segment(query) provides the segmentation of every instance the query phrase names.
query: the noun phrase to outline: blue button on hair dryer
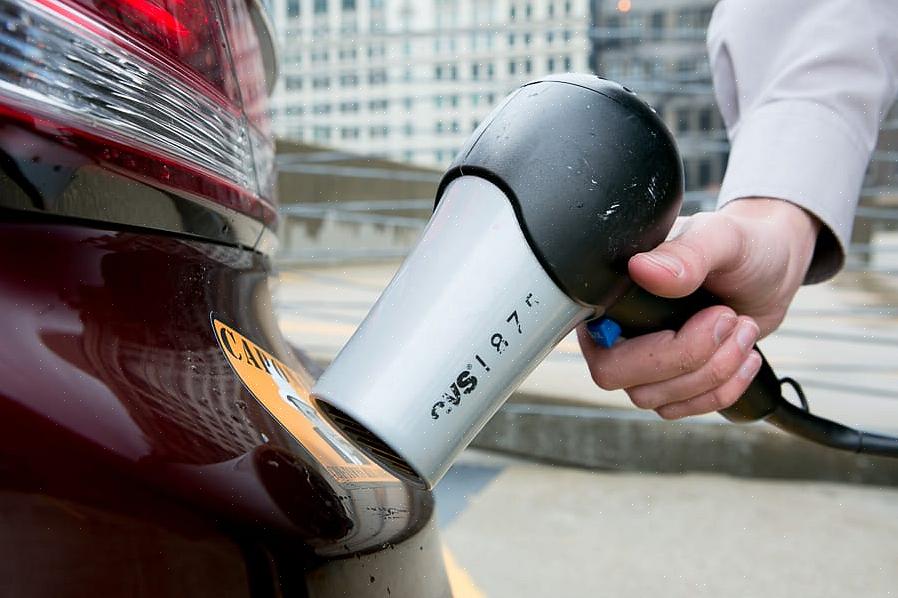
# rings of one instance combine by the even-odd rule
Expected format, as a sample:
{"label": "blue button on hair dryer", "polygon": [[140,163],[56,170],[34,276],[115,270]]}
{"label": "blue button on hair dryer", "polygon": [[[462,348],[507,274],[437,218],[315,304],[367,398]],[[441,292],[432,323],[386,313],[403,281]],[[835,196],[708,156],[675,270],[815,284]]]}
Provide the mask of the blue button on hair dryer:
{"label": "blue button on hair dryer", "polygon": [[[594,76],[567,74],[531,82],[510,94],[474,133],[440,181],[434,213],[422,237],[360,327],[312,390],[323,412],[373,458],[398,475],[428,488],[437,483],[456,457],[534,367],[580,322],[601,318],[627,337],[679,327],[694,313],[721,302],[703,289],[682,300],[661,299],[635,286],[628,277],[627,262],[634,254],[652,249],[666,238],[680,209],[683,190],[682,166],[673,138],[657,115],[628,89]],[[738,402],[721,413],[734,422],[763,420],[810,440],[838,449],[898,457],[898,439],[853,430],[813,415],[783,399],[778,378],[765,360],[756,378]]]}

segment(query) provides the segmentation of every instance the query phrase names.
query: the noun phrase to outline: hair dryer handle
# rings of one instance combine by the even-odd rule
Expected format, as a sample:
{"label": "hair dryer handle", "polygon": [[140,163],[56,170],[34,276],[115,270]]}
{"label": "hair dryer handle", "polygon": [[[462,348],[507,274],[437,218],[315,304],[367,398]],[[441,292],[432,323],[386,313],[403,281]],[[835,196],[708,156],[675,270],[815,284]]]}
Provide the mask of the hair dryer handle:
{"label": "hair dryer handle", "polygon": [[[703,309],[724,303],[711,293],[701,288],[687,297],[675,299],[669,299],[656,296],[635,285],[606,312],[605,316],[617,322],[621,328],[623,337],[632,337],[661,330],[678,329],[692,316]],[[761,420],[776,410],[783,400],[779,380],[764,356],[760,351],[762,359],[761,368],[749,387],[736,403],[730,407],[719,412],[730,421],[740,422]]]}

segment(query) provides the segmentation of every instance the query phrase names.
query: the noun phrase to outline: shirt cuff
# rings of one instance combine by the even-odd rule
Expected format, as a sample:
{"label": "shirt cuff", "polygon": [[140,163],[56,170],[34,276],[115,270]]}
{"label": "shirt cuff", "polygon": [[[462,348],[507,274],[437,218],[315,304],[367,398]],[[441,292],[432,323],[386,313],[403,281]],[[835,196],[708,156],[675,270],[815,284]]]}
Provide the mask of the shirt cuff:
{"label": "shirt cuff", "polygon": [[769,197],[788,201],[808,211],[822,222],[812,261],[804,282],[808,284],[828,279],[842,267],[850,240],[855,212],[871,149],[866,149],[837,114],[819,104],[803,101],[780,101],[761,106],[745,114],[732,134],[732,144],[727,168],[718,199],[718,209],[733,200],[748,197]]}

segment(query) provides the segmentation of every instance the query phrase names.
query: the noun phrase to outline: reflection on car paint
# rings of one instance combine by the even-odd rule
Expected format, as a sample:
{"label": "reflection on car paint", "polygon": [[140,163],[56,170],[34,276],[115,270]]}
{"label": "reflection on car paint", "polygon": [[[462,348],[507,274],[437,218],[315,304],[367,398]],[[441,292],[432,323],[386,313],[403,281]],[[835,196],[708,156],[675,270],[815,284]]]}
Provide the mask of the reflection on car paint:
{"label": "reflection on car paint", "polygon": [[[317,455],[331,455],[334,463],[356,468],[354,449],[329,433],[313,413],[302,408],[314,379],[294,356],[277,330],[269,300],[267,264],[261,255],[248,251],[167,237],[23,221],[0,224],[0,333],[11,348],[0,362],[0,425],[11,437],[31,438],[27,444],[0,446],[0,489],[15,488],[108,508],[112,497],[137,487],[153,498],[156,512],[187,508],[196,518],[242,532],[249,541],[267,544],[284,541],[293,552],[303,547],[320,555],[337,555],[378,548],[414,535],[432,514],[432,497],[382,473],[362,481],[321,464]],[[289,431],[263,407],[235,375],[209,325],[210,312],[256,341],[291,372],[290,384],[300,402],[294,407],[280,399],[275,380],[270,382],[277,399],[302,422]],[[60,470],[73,474],[73,482],[58,485]],[[134,503],[113,501],[115,509],[127,512]]]}

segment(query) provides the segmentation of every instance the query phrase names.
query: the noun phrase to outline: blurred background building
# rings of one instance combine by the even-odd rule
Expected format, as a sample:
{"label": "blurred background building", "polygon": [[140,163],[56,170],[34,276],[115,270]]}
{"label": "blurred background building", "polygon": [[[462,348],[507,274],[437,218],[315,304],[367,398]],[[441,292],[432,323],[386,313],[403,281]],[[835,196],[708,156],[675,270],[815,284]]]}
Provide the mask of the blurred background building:
{"label": "blurred background building", "polygon": [[272,101],[275,131],[281,138],[331,147],[358,154],[440,168],[449,163],[466,138],[504,95],[528,80],[556,72],[591,71],[623,83],[637,91],[654,106],[677,135],[685,162],[688,190],[716,190],[725,169],[728,146],[713,96],[704,39],[714,0],[416,0],[271,0],[270,6],[281,46],[282,76]]}
{"label": "blurred background building", "polygon": [[[688,211],[712,208],[727,164],[729,145],[714,97],[705,37],[716,0],[266,0],[276,29],[281,52],[281,75],[272,102],[274,130],[291,152],[279,156],[282,178],[289,173],[291,182],[281,186],[282,204],[342,201],[354,204],[356,213],[374,208],[365,201],[376,199],[378,212],[389,205],[404,216],[425,216],[432,193],[421,190],[433,183],[477,125],[506,94],[526,81],[556,72],[591,71],[632,88],[655,108],[675,134],[684,161]],[[894,149],[898,118],[894,110],[886,122],[866,180],[855,236],[858,261],[869,263],[867,246],[875,231],[892,226],[892,216],[880,211],[898,205],[898,156]],[[292,216],[317,217],[300,208],[292,208]],[[375,168],[359,169],[366,159],[378,160]],[[298,185],[295,175],[307,176],[311,184]],[[296,148],[310,145],[320,150],[306,152]],[[382,186],[397,185],[395,193]]]}
{"label": "blurred background building", "polygon": [[591,16],[591,45],[590,66],[592,71],[634,89],[658,112],[676,135],[684,164],[687,191],[703,190],[716,191],[722,178],[728,154],[728,145],[721,118],[714,102],[709,64],[705,42],[705,34],[716,0],[593,0]]}
{"label": "blurred background building", "polygon": [[272,0],[271,9],[282,51],[282,77],[273,99],[275,132],[281,137],[404,162],[441,167],[449,163],[464,141],[496,103],[521,83],[550,73],[589,70],[590,46],[590,0]]}
{"label": "blurred background building", "polygon": [[627,85],[653,105],[677,137],[685,164],[688,211],[712,207],[726,164],[728,144],[714,100],[704,38],[714,1],[704,0],[267,0],[280,45],[281,75],[272,100],[274,130],[278,136],[279,184],[283,215],[282,258],[293,263],[403,257],[426,224],[440,174],[478,124],[508,93],[526,81],[561,71],[594,72]]}

